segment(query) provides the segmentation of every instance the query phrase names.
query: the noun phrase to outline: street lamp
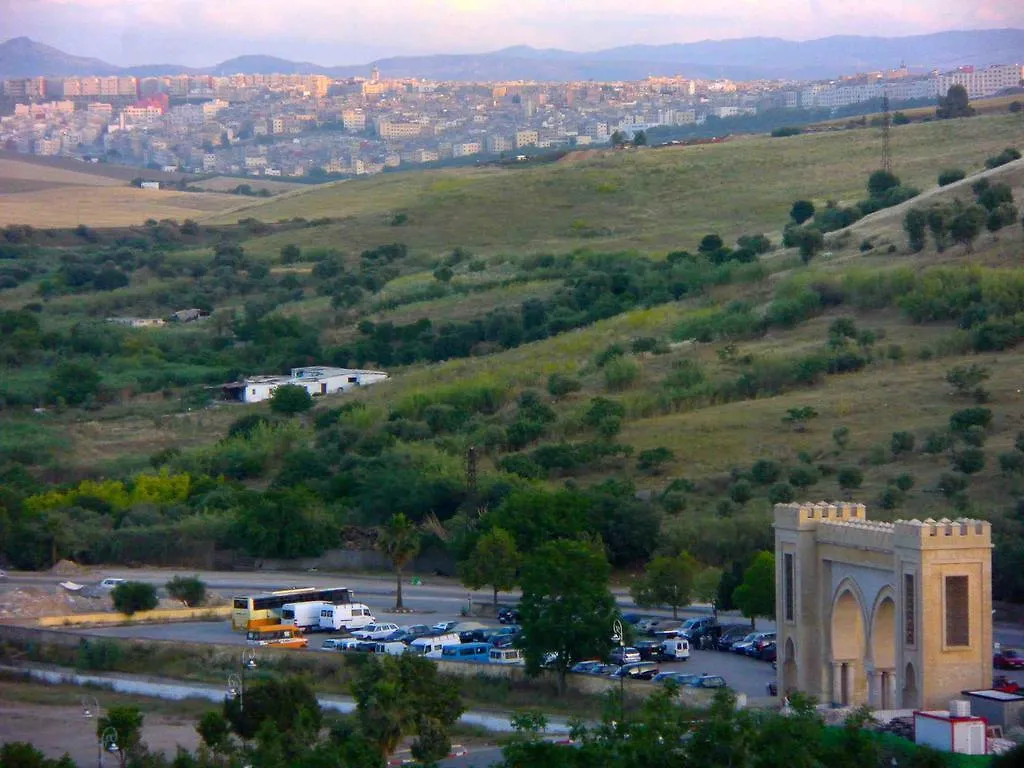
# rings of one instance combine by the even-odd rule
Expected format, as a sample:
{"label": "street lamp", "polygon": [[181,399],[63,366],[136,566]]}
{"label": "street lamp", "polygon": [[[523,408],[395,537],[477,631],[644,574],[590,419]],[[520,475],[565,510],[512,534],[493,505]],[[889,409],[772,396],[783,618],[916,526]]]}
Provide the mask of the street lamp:
{"label": "street lamp", "polygon": [[108,726],[102,733],[98,741],[98,768],[102,768],[102,753],[104,749],[111,753],[115,753],[119,751],[119,747],[117,743],[118,734],[114,727]]}
{"label": "street lamp", "polygon": [[245,676],[246,670],[253,670],[257,668],[255,649],[248,649],[242,652],[240,660],[240,675],[232,673],[228,675],[227,694],[228,698],[239,700],[239,710],[244,712],[244,698]]}
{"label": "street lamp", "polygon": [[[613,637],[617,638],[620,649],[624,647],[624,638],[622,622],[619,619],[615,619],[613,623]],[[620,689],[620,712],[624,720],[624,678],[621,667],[619,671]],[[620,661],[625,664],[625,656],[620,652]]]}
{"label": "street lamp", "polygon": [[100,715],[101,709],[98,700],[95,696],[85,695],[81,697],[82,715],[84,719],[91,719]]}

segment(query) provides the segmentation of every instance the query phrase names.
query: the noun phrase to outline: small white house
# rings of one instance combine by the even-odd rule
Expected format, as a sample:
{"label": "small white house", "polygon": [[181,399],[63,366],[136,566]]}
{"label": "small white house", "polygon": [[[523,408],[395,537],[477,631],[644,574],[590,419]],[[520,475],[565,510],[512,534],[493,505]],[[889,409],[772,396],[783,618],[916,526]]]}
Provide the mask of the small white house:
{"label": "small white house", "polygon": [[349,390],[386,380],[389,376],[385,373],[380,371],[339,368],[319,366],[312,366],[292,369],[290,383],[304,386],[312,396],[331,394]]}
{"label": "small white house", "polygon": [[987,755],[986,723],[985,718],[970,716],[970,702],[955,699],[951,704],[951,710],[914,711],[914,743],[925,745],[942,751],[973,755]]}
{"label": "small white house", "polygon": [[290,376],[276,375],[260,375],[249,377],[242,381],[224,385],[222,389],[224,398],[249,403],[261,402],[269,399],[277,387],[285,385],[303,386],[311,396],[315,397],[343,392],[387,380],[388,374],[381,371],[350,369],[320,366],[293,368]]}

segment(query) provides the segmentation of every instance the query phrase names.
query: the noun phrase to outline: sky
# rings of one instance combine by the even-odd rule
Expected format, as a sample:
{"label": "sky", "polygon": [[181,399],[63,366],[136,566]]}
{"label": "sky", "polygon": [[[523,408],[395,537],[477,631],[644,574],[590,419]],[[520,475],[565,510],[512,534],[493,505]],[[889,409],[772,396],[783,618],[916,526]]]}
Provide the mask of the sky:
{"label": "sky", "polygon": [[1024,28],[1024,0],[715,0],[549,0],[279,0],[0,0],[0,40],[24,35],[77,55],[94,56],[121,66],[155,63],[207,66],[237,55],[259,53],[326,65],[357,64],[388,56],[491,51],[513,45],[588,51],[637,43],[655,44],[759,36],[804,40],[838,34],[898,36],[956,29]]}

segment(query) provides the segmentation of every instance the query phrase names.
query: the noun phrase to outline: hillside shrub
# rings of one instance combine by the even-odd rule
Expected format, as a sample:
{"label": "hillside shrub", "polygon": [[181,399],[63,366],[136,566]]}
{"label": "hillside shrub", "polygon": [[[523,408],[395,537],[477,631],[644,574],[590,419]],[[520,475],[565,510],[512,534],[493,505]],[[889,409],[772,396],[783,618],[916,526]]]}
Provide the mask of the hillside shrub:
{"label": "hillside shrub", "polygon": [[992,421],[992,411],[988,408],[978,406],[965,409],[956,412],[951,415],[949,421],[951,430],[955,433],[964,433],[969,427],[976,426],[984,428],[988,428]]}
{"label": "hillside shrub", "polygon": [[951,459],[953,467],[960,472],[966,475],[974,474],[982,470],[985,466],[986,461],[984,451],[978,448],[966,448],[954,454]]}
{"label": "hillside shrub", "polygon": [[1018,475],[1024,473],[1024,454],[1016,451],[1001,453],[998,458],[1001,472],[1007,475]]}
{"label": "hillside shrub", "polygon": [[811,466],[802,465],[804,466],[798,466],[790,470],[788,477],[789,484],[797,488],[804,489],[815,485],[820,479],[818,472]]}
{"label": "hillside shrub", "polygon": [[624,357],[618,357],[607,363],[604,367],[604,379],[606,388],[610,391],[620,391],[630,388],[639,380],[641,373],[641,368],[638,362],[630,358]]}
{"label": "hillside shrub", "polygon": [[845,466],[839,468],[836,474],[838,485],[843,491],[859,488],[863,482],[863,473],[859,468],[852,466]]}
{"label": "hillside shrub", "polygon": [[962,169],[956,168],[951,168],[942,170],[938,177],[938,183],[940,187],[949,185],[965,178],[967,174]]}
{"label": "hillside shrub", "polygon": [[922,448],[922,452],[929,454],[939,454],[947,450],[951,444],[951,439],[949,434],[944,432],[932,432],[927,435]]}
{"label": "hillside shrub", "polygon": [[789,484],[784,482],[775,484],[769,489],[768,496],[769,501],[774,504],[783,503],[789,503],[794,501],[795,497],[795,489]]}
{"label": "hillside shrub", "polygon": [[577,379],[563,374],[555,373],[550,376],[547,383],[547,390],[552,397],[561,398],[580,390],[582,386],[581,382]]}
{"label": "hillside shrub", "polygon": [[907,492],[913,488],[915,482],[912,474],[908,473],[902,473],[892,481],[896,488],[903,492]]}
{"label": "hillside shrub", "polygon": [[988,157],[985,162],[986,169],[993,169],[1017,160],[1021,159],[1021,152],[1014,148],[1010,147],[1005,149],[997,155]]}
{"label": "hillside shrub", "polygon": [[943,473],[940,477],[937,486],[940,492],[947,498],[952,498],[966,489],[969,483],[969,478],[963,474]]}
{"label": "hillside shrub", "polygon": [[915,438],[913,433],[904,431],[893,433],[891,439],[891,450],[894,456],[912,452],[915,444]]}
{"label": "hillside shrub", "polygon": [[775,461],[768,459],[760,459],[753,464],[750,473],[751,479],[759,485],[769,485],[776,482],[782,474],[782,467]]}
{"label": "hillside shrub", "polygon": [[733,484],[729,490],[729,496],[732,501],[740,505],[744,504],[752,498],[753,492],[750,484],[741,480]]}

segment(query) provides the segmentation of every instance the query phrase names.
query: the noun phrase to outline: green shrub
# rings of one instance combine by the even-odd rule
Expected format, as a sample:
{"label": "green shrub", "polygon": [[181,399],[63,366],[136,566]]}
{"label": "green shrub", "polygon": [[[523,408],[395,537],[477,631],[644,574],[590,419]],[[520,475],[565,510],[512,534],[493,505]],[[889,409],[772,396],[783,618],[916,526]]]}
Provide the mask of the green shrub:
{"label": "green shrub", "polygon": [[769,485],[776,482],[782,474],[782,468],[777,462],[767,459],[760,459],[754,463],[751,469],[750,476],[758,485]]}
{"label": "green shrub", "polygon": [[111,595],[114,607],[119,612],[129,616],[141,611],[153,610],[159,603],[155,587],[148,583],[133,581],[126,581],[117,585],[112,591]]}
{"label": "green shrub", "polygon": [[954,168],[942,170],[938,177],[938,182],[939,186],[946,186],[966,178],[966,173],[962,169]]}
{"label": "green shrub", "polygon": [[189,607],[195,607],[200,605],[206,600],[206,584],[196,576],[188,577],[176,576],[166,584],[167,593],[173,598],[179,600]]}
{"label": "green shrub", "polygon": [[769,501],[774,504],[781,503],[789,503],[795,500],[795,492],[793,487],[787,483],[783,482],[774,484],[769,490],[768,495]]}
{"label": "green shrub", "polygon": [[550,376],[547,383],[547,390],[553,397],[560,398],[568,395],[581,389],[581,382],[577,379],[563,374],[555,373]]}
{"label": "green shrub", "polygon": [[846,466],[839,468],[837,474],[837,481],[841,489],[848,490],[859,488],[863,482],[863,473],[859,468],[852,466]]}
{"label": "green shrub", "polygon": [[955,469],[966,475],[974,474],[980,471],[984,468],[986,461],[984,451],[977,448],[967,448],[956,453],[950,458]]}
{"label": "green shrub", "polygon": [[903,494],[897,488],[891,487],[886,487],[880,494],[875,503],[882,509],[891,510],[896,508],[903,502]]}
{"label": "green shrub", "polygon": [[790,484],[797,488],[804,489],[814,485],[820,480],[819,474],[813,467],[804,465],[805,466],[798,466],[790,470],[788,478]]}
{"label": "green shrub", "polygon": [[738,504],[744,504],[752,498],[753,492],[749,483],[741,480],[733,484],[729,491],[730,500]]}
{"label": "green shrub", "polygon": [[893,433],[891,439],[891,450],[894,456],[906,453],[910,453],[914,450],[915,442],[915,438],[913,434],[909,432],[903,431]]}
{"label": "green shrub", "polygon": [[914,482],[913,476],[909,473],[902,473],[893,480],[893,484],[902,492],[907,492],[913,488]]}
{"label": "green shrub", "polygon": [[1024,473],[1024,454],[1016,451],[1001,453],[998,458],[1000,469],[1004,474],[1011,475],[1020,474]]}
{"label": "green shrub", "polygon": [[624,357],[620,357],[612,360],[604,366],[604,378],[606,388],[610,391],[621,391],[629,388],[639,380],[641,372],[641,367],[634,359]]}
{"label": "green shrub", "polygon": [[674,452],[667,448],[663,447],[650,448],[639,452],[637,460],[637,468],[642,471],[656,473],[661,470],[662,465],[675,459]]}
{"label": "green shrub", "polygon": [[947,498],[952,498],[966,489],[969,480],[964,474],[943,473],[940,477],[937,486],[941,493]]}
{"label": "green shrub", "polygon": [[951,445],[951,438],[949,434],[944,432],[932,432],[927,435],[922,448],[923,452],[929,454],[938,454],[947,450]]}
{"label": "green shrub", "polygon": [[950,428],[953,432],[960,433],[965,432],[970,426],[978,426],[984,428],[989,428],[992,420],[992,413],[990,409],[982,407],[972,407],[955,412],[950,417]]}

